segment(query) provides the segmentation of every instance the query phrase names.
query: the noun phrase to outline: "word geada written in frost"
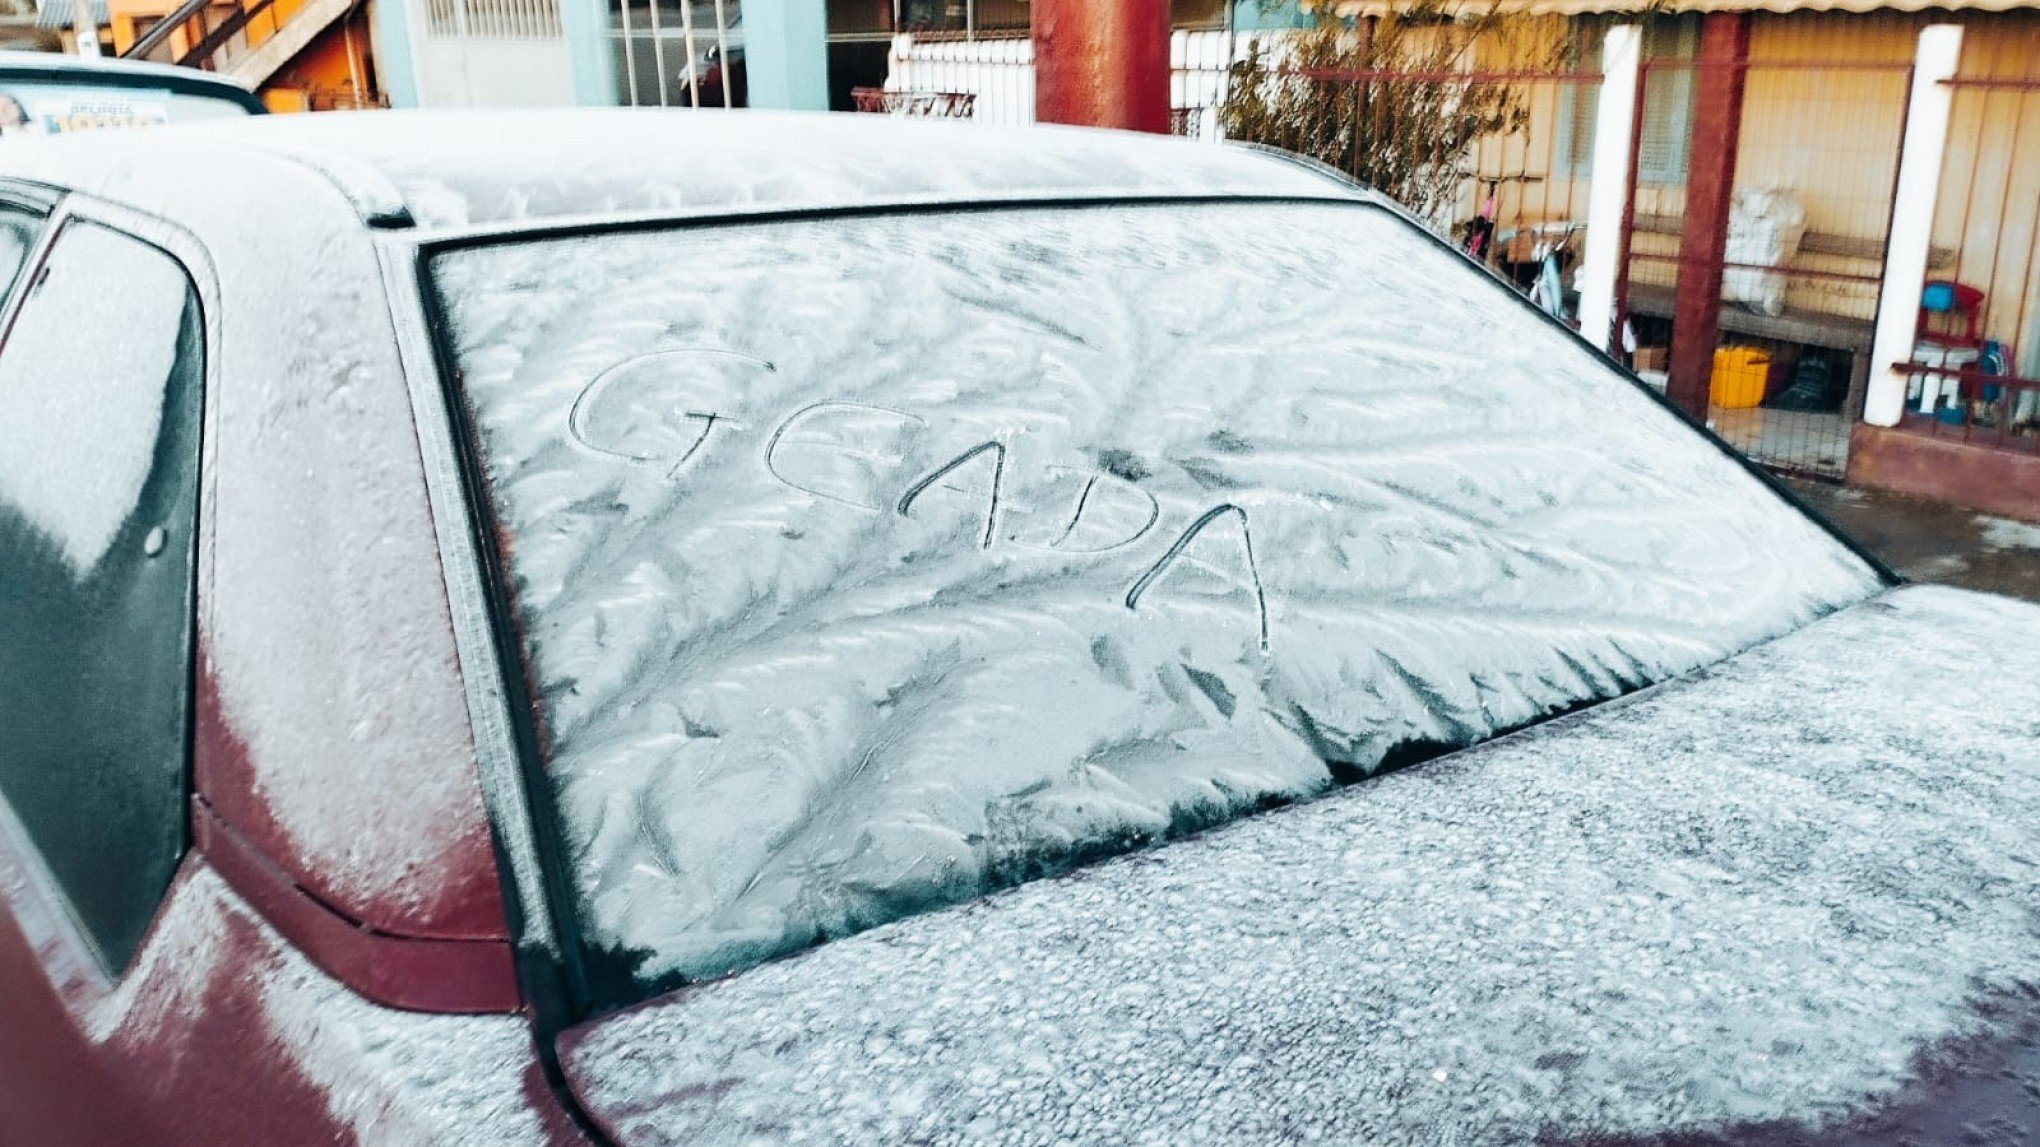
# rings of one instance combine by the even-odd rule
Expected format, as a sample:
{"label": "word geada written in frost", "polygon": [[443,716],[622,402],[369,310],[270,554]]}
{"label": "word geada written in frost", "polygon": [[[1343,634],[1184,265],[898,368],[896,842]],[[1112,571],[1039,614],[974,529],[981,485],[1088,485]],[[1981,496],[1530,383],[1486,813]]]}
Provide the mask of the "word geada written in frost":
{"label": "word geada written in frost", "polygon": [[[816,401],[761,423],[742,414],[745,377],[777,372],[772,363],[736,352],[696,348],[639,356],[602,372],[577,396],[567,424],[574,443],[590,452],[638,466],[660,468],[676,482],[718,448],[747,439],[759,445],[758,462],[769,479],[814,498],[863,512],[913,517],[917,507],[940,491],[981,499],[983,518],[977,546],[1097,558],[1153,548],[1124,593],[1124,605],[1135,612],[1171,571],[1188,561],[1235,584],[1253,610],[1260,650],[1270,649],[1269,611],[1246,508],[1230,501],[1208,506],[1172,528],[1155,496],[1140,484],[1149,472],[1131,455],[1107,450],[1094,466],[1044,465],[1018,483],[1008,471],[1019,431],[986,438],[928,465],[926,446],[937,430],[926,418],[901,409],[850,401]],[[1232,561],[1198,560],[1229,551]]]}

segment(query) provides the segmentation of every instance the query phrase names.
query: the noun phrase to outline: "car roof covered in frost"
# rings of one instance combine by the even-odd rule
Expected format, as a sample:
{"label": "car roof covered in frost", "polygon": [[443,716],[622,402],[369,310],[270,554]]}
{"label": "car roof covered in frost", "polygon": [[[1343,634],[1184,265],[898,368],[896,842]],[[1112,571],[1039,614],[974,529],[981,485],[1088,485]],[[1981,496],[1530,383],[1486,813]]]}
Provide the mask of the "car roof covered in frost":
{"label": "car roof covered in frost", "polygon": [[210,806],[324,904],[390,936],[498,942],[505,928],[502,906],[411,405],[372,235],[333,179],[302,164],[178,127],[31,140],[0,147],[0,175],[68,189],[146,213],[118,221],[153,241],[168,241],[167,221],[204,245],[175,244],[193,272],[208,324],[206,563],[201,563],[194,780]]}
{"label": "car roof covered in frost", "polygon": [[565,1065],[579,1095],[621,1141],[636,1145],[755,1141],[1292,1142],[1515,1144],[2026,1142],[2015,1125],[2040,1097],[2035,882],[2040,810],[2033,709],[2008,702],[2006,683],[2040,680],[2040,607],[1926,586],[1896,590],[1684,680],[1334,795],[947,911],[911,918],[655,1002],[569,1033]]}
{"label": "car roof covered in frost", "polygon": [[1073,128],[1003,128],[878,116],[637,109],[368,112],[188,125],[159,140],[108,137],[38,142],[37,176],[68,187],[92,181],[106,170],[153,162],[210,171],[223,196],[258,194],[277,177],[261,155],[324,174],[367,221],[432,229],[559,223],[644,214],[839,208],[904,202],[1167,196],[1359,194],[1321,173],[1247,149]]}

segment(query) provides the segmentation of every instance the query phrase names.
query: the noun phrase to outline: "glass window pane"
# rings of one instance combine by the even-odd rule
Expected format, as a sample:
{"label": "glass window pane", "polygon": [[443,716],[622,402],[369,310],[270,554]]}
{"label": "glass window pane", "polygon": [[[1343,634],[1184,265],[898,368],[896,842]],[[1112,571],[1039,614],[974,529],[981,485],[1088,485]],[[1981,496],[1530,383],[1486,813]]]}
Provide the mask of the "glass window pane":
{"label": "glass window pane", "polygon": [[43,227],[45,221],[42,217],[8,209],[0,209],[0,300],[9,296]]}
{"label": "glass window pane", "polygon": [[829,0],[827,7],[827,25],[830,36],[865,35],[888,35],[892,33],[893,0]]}
{"label": "glass window pane", "polygon": [[104,228],[74,223],[62,233],[0,356],[0,574],[0,729],[0,787],[111,969],[126,964],[170,878],[184,845],[192,584],[202,355],[196,301],[181,268],[162,252]]}

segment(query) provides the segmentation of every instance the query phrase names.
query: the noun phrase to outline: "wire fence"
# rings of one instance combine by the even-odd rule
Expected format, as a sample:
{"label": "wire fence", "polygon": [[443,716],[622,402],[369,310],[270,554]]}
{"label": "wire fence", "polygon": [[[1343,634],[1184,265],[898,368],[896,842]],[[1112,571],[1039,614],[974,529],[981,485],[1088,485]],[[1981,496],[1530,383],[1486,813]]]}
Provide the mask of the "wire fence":
{"label": "wire fence", "polygon": [[[1599,72],[1415,72],[1384,70],[1297,69],[1273,53],[1253,69],[1218,76],[1211,66],[1179,69],[1179,89],[1203,99],[1196,118],[1186,117],[1185,134],[1247,140],[1304,154],[1345,172],[1400,202],[1434,230],[1556,317],[1578,324],[1575,272],[1586,242],[1586,215],[1592,177],[1585,140],[1601,82]],[[1468,130],[1468,123],[1493,125],[1489,130]]]}
{"label": "wire fence", "polygon": [[980,123],[1012,126],[1028,124],[1034,121],[1035,88],[1032,41],[1026,38],[977,39],[931,38],[902,33],[894,38],[890,52],[885,90],[897,97],[969,97],[968,117]]}
{"label": "wire fence", "polygon": [[1230,90],[1236,68],[1249,60],[1260,35],[1224,31],[1175,32],[1171,40],[1171,67],[1170,90],[1171,127],[1174,134],[1210,140],[1224,138],[1218,112]]}
{"label": "wire fence", "polygon": [[1936,253],[1924,285],[1902,424],[1909,430],[2001,449],[2040,453],[2040,258],[2040,78],[2031,55],[1974,61],[1969,72],[1947,81],[1951,96],[1949,144],[1944,160],[1934,236]]}
{"label": "wire fence", "polygon": [[[1905,61],[1760,60],[1736,66],[1743,106],[1731,145],[1734,182],[1717,259],[1693,254],[1693,239],[1718,221],[1685,217],[1692,144],[1653,159],[1639,136],[1632,175],[1628,276],[1622,298],[1641,361],[1658,368],[1676,339],[1680,312],[1680,282],[1688,275],[1720,283],[1720,311],[1703,358],[1709,423],[1729,442],[1760,463],[1785,472],[1832,479],[1845,477],[1851,432],[1863,409],[1911,70]],[[1701,66],[1690,60],[1659,60],[1644,64],[1645,101],[1692,99]]]}
{"label": "wire fence", "polygon": [[[737,0],[609,0],[612,47],[621,102],[628,106],[680,108],[726,108],[745,105],[747,97],[741,31],[741,7]],[[507,0],[518,4],[531,0]]]}
{"label": "wire fence", "polygon": [[[1707,73],[1675,26],[1652,34],[1639,82],[1616,297],[1624,338],[1618,350],[1648,383],[1669,385],[1677,323],[1702,322],[1682,281],[1719,282],[1721,301],[1700,381],[1713,428],[1754,459],[1779,470],[1828,478],[1844,477],[1852,428],[1863,411],[1912,72],[1909,30],[1877,23],[1844,45],[1811,19],[1772,31],[1766,51],[1733,66],[1741,111],[1731,138],[1733,185],[1720,242],[1696,262],[1691,236],[1720,220],[1687,219],[1698,90]],[[1382,191],[1556,316],[1576,322],[1575,268],[1584,250],[1601,80],[1593,57],[1577,70],[1411,72],[1303,69],[1284,59],[1284,33],[1186,29],[1171,37],[1170,101],[1175,132],[1204,140],[1251,140],[1324,160]],[[2040,139],[2040,43],[1956,78],[1951,142],[1924,299],[1948,304],[1927,312],[1909,376],[1908,428],[2009,449],[2040,450],[2040,371],[2023,358],[2040,356]],[[886,46],[884,83],[848,92],[859,110],[1016,125],[1034,122],[1033,43],[1011,30],[961,36],[941,29],[897,32]],[[639,106],[727,106],[744,103],[738,0],[613,0],[620,83]],[[433,21],[543,31],[555,0],[428,0]]]}
{"label": "wire fence", "polygon": [[[968,97],[968,111],[956,113],[985,124],[1015,126],[1034,123],[1035,84],[1032,41],[1023,35],[959,38],[953,35],[901,33],[892,39],[884,90],[895,94],[895,103],[910,96],[925,102],[950,97]],[[1171,119],[1177,134],[1219,139],[1215,109],[1224,97],[1233,62],[1244,59],[1253,41],[1248,35],[1210,30],[1178,30],[1171,37]],[[860,106],[860,110],[898,111],[895,106]],[[948,107],[963,108],[965,102],[951,98]]]}

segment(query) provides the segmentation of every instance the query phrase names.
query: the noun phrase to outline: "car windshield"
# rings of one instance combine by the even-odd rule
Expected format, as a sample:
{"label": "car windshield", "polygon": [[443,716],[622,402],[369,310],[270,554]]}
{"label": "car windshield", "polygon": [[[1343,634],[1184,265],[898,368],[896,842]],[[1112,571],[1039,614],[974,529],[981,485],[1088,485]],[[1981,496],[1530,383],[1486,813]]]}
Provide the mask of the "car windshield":
{"label": "car windshield", "polygon": [[642,991],[731,971],[826,940],[1268,808],[1696,669],[1878,591],[1880,576],[1719,447],[1505,288],[1389,210],[1361,203],[1244,202],[870,213],[455,246],[432,257],[429,273],[502,555],[588,952]]}

